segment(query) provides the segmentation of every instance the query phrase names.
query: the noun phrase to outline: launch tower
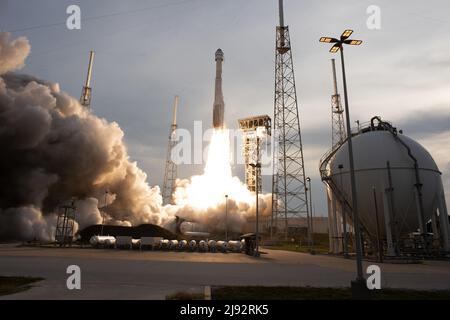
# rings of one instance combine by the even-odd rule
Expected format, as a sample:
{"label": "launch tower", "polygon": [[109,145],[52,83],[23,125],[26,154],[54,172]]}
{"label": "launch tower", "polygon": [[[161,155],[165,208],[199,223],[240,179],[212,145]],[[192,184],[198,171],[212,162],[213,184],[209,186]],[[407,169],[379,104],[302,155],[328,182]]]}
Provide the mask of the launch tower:
{"label": "launch tower", "polygon": [[[273,126],[274,130],[272,202],[271,236],[284,228],[285,239],[288,237],[289,221],[298,221],[300,217],[309,216],[308,201],[301,135],[293,64],[289,28],[284,23],[283,0],[279,0],[279,20],[280,24],[276,29],[275,74],[275,96]],[[280,220],[285,223],[280,224]]]}

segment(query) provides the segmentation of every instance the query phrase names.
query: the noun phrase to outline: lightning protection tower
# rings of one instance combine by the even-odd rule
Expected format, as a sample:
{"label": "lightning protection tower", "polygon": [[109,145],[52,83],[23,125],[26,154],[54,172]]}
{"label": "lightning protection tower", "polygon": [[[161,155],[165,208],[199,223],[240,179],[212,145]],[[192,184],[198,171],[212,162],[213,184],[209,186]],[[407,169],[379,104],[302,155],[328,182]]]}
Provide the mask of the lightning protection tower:
{"label": "lightning protection tower", "polygon": [[75,216],[76,208],[74,205],[74,199],[70,203],[62,205],[57,209],[59,210],[58,214],[56,227],[55,238],[56,243],[62,246],[71,245],[73,238]]}
{"label": "lightning protection tower", "polygon": [[176,144],[176,134],[177,124],[176,122],[179,97],[175,95],[175,99],[173,107],[173,120],[170,129],[168,146],[167,151],[165,171],[164,182],[162,195],[164,204],[173,204],[173,193],[175,189],[175,184],[177,176],[177,167],[173,160],[172,155],[173,148]]}
{"label": "lightning protection tower", "polygon": [[333,90],[334,88],[333,94],[331,98],[332,114],[332,149],[334,150],[343,143],[346,137],[344,125],[343,111],[340,94],[338,93],[335,63],[335,59],[331,59],[332,64],[333,84]]}
{"label": "lightning protection tower", "polygon": [[92,69],[94,57],[94,51],[90,51],[90,56],[86,81],[84,87],[83,85],[82,94],[80,100],[81,105],[82,105],[87,108],[90,108],[91,100],[91,93],[92,89],[91,89],[90,85],[92,73]]}
{"label": "lightning protection tower", "polygon": [[284,228],[284,234],[287,239],[290,221],[298,225],[299,218],[309,217],[308,201],[301,135],[295,82],[290,39],[288,26],[284,26],[283,0],[279,0],[279,20],[280,24],[276,29],[275,74],[275,81],[274,116],[273,120],[274,128],[273,172],[272,193],[272,205],[271,236]]}

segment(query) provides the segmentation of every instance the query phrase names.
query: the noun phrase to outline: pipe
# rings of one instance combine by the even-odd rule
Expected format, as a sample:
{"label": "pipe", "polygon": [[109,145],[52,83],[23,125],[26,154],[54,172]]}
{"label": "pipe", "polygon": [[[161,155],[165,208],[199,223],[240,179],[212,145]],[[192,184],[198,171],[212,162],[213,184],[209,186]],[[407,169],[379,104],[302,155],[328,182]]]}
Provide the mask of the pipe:
{"label": "pipe", "polygon": [[394,138],[398,140],[407,150],[409,157],[413,160],[414,164],[415,179],[416,181],[415,185],[417,193],[418,198],[419,220],[419,225],[422,235],[423,239],[426,245],[425,233],[426,235],[426,224],[424,214],[424,208],[423,201],[422,188],[423,184],[422,184],[420,179],[418,161],[412,153],[410,148],[403,140],[398,137],[396,129],[391,126],[388,122],[382,121],[380,117],[376,116],[371,119],[371,126],[374,130],[374,121],[375,119],[379,121],[379,126],[386,129],[393,134]]}
{"label": "pipe", "polygon": [[284,28],[284,15],[283,0],[279,0],[279,19],[280,27]]}

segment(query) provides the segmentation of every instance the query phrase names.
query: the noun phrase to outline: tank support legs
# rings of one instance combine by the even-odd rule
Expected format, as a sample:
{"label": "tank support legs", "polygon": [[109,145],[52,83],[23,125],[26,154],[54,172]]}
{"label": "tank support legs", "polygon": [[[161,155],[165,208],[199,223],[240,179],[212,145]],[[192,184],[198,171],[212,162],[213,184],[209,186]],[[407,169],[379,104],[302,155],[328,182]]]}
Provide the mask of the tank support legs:
{"label": "tank support legs", "polygon": [[384,192],[383,195],[383,205],[384,219],[386,231],[387,247],[387,256],[390,257],[396,256],[396,255],[393,242],[392,233],[391,215],[388,196],[386,192]]}
{"label": "tank support legs", "polygon": [[443,247],[444,251],[449,252],[450,252],[450,231],[449,218],[446,204],[444,190],[443,186],[441,181],[441,187],[438,196],[438,205],[439,215],[440,229],[440,233],[442,237]]}

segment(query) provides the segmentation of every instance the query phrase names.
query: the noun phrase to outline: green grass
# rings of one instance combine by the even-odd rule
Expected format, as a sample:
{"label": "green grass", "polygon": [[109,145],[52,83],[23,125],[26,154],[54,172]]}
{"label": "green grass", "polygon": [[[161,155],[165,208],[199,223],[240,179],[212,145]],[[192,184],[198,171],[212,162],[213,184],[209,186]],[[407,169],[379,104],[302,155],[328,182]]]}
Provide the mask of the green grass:
{"label": "green grass", "polygon": [[309,253],[312,250],[317,253],[328,253],[329,249],[328,234],[314,234],[313,236],[314,242],[314,246],[311,248],[308,244],[307,238],[304,236],[299,237],[293,241],[289,241],[279,240],[276,244],[272,245],[264,246],[269,249],[279,250],[283,250],[297,252]]}
{"label": "green grass", "polygon": [[[352,299],[351,288],[325,288],[303,287],[272,287],[250,286],[246,287],[232,286],[212,288],[212,300],[251,300],[255,299],[260,300],[347,300]],[[370,292],[370,298],[374,300],[450,300],[450,291],[426,291],[399,289],[383,289],[381,290],[375,290]]]}
{"label": "green grass", "polygon": [[24,291],[29,289],[32,287],[31,284],[43,280],[43,278],[23,277],[8,277],[0,276],[0,296],[3,295],[7,295],[15,293]]}

